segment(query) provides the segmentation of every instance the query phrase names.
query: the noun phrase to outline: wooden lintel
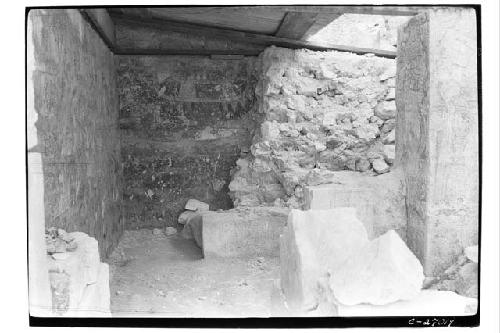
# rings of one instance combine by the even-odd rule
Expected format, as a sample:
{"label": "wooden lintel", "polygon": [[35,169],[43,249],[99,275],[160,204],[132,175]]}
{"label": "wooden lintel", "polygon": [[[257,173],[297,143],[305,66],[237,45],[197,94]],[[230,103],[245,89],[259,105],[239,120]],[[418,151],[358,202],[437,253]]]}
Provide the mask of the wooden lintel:
{"label": "wooden lintel", "polygon": [[[208,37],[224,39],[235,41],[247,44],[269,46],[273,45],[281,47],[296,49],[302,48],[317,51],[326,51],[333,50],[349,52],[360,54],[372,53],[378,56],[392,58],[396,58],[396,52],[383,50],[362,48],[340,45],[319,45],[304,41],[259,34],[237,31],[228,29],[216,28],[181,22],[154,19],[146,20],[142,20],[134,18],[113,16],[116,24],[132,27],[147,27],[159,30],[179,32],[194,35],[204,35]],[[167,50],[157,50],[157,52],[167,52]],[[117,48],[120,49],[119,40],[117,42]],[[198,50],[191,52],[203,52],[204,50]],[[135,50],[136,53],[142,50]],[[124,52],[123,49],[118,52]],[[154,51],[150,49],[148,52]]]}
{"label": "wooden lintel", "polygon": [[[350,5],[346,6],[330,5],[305,5],[299,6],[287,5],[283,6],[279,5],[273,5],[261,6],[257,5],[251,6],[240,6],[232,5],[230,6],[152,6],[145,8],[121,8],[111,7],[111,10],[117,13],[130,13],[133,11],[142,10],[144,15],[146,8],[154,9],[155,8],[168,9],[172,14],[176,13],[183,14],[197,14],[201,11],[209,11],[215,14],[219,11],[227,12],[233,10],[241,11],[247,9],[251,10],[257,8],[275,10],[280,10],[284,12],[320,13],[327,14],[360,14],[373,15],[396,16],[412,16],[418,14],[418,12],[430,8],[429,6],[396,6],[374,5]],[[154,16],[154,11],[150,11],[149,15]]]}
{"label": "wooden lintel", "polygon": [[[360,14],[373,15],[396,16],[413,16],[417,14],[419,10],[425,9],[425,7],[411,6],[413,7],[405,6],[385,6],[381,5],[377,6],[358,6],[354,5],[350,6],[341,6],[331,5],[317,6],[311,5],[313,6],[257,6],[261,8],[280,9],[284,11],[291,12],[334,14]],[[232,7],[241,9],[245,7]],[[246,6],[248,8],[252,8],[250,5],[250,7]]]}
{"label": "wooden lintel", "polygon": [[319,15],[316,13],[292,12],[286,12],[286,13],[275,35],[277,37],[287,38],[291,39],[300,40],[315,23],[316,17]]}
{"label": "wooden lintel", "polygon": [[202,49],[162,49],[140,48],[118,48],[114,51],[116,55],[136,55],[149,56],[172,55],[190,55],[219,56],[215,58],[222,58],[225,56],[229,57],[240,56],[256,56],[260,54],[264,49],[258,50],[259,49],[253,50],[224,50]]}

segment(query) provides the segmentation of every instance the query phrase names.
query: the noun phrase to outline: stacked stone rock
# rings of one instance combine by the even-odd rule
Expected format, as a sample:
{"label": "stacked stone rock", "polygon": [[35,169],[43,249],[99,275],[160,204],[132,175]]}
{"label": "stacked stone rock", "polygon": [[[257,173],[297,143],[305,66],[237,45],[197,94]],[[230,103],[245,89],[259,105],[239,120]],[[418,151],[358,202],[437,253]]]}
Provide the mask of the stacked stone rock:
{"label": "stacked stone rock", "polygon": [[394,159],[395,123],[396,110],[395,103],[395,80],[396,64],[394,60],[367,55],[363,56],[340,52],[317,52],[270,47],[261,54],[262,72],[256,91],[260,112],[265,116],[259,133],[254,137],[250,156],[239,160],[230,186],[231,194],[236,206],[252,206],[266,204],[285,205],[291,207],[300,207],[302,200],[302,188],[303,184],[324,183],[331,179],[333,171],[346,170],[381,173],[387,173]]}
{"label": "stacked stone rock", "polygon": [[88,316],[93,317],[110,316],[109,271],[108,264],[100,262],[100,258],[97,240],[81,232],[66,233],[63,229],[50,228],[46,234],[48,271],[52,295],[53,313],[58,315],[72,317]]}

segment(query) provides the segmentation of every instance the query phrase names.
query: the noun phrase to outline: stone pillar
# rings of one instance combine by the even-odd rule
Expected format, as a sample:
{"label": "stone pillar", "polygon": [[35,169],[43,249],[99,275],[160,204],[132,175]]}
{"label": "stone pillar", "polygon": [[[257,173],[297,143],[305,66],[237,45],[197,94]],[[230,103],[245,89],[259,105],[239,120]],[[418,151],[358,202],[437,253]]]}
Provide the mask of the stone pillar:
{"label": "stone pillar", "polygon": [[28,191],[28,257],[29,291],[30,315],[39,317],[52,315],[52,305],[45,239],[44,184],[41,153],[35,151],[38,144],[37,132],[35,125],[37,118],[37,113],[35,109],[34,96],[34,89],[32,75],[35,70],[35,59],[32,38],[33,33],[32,16],[33,11],[30,11],[27,30],[27,135]]}
{"label": "stone pillar", "polygon": [[427,276],[436,276],[449,266],[464,247],[478,243],[478,192],[479,176],[478,151],[478,109],[476,19],[475,10],[463,8],[449,8],[429,11],[415,16],[399,29],[398,46],[396,90],[397,115],[396,162],[403,170],[406,183],[406,200],[408,221],[407,230],[407,244],[421,261]]}

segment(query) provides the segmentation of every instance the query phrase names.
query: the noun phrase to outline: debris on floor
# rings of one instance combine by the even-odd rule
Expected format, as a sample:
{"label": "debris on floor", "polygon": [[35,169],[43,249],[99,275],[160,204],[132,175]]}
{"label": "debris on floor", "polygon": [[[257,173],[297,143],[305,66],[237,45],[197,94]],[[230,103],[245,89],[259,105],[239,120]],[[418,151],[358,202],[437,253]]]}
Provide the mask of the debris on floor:
{"label": "debris on floor", "polygon": [[[294,316],[320,316],[365,315],[373,309],[372,314],[391,315],[398,313],[409,315],[412,310],[430,315],[426,302],[444,305],[448,302],[456,301],[454,306],[443,312],[452,315],[463,315],[475,313],[475,296],[465,292],[465,297],[449,292],[422,290],[425,277],[421,263],[394,230],[389,230],[383,235],[368,242],[363,224],[357,219],[355,208],[338,208],[326,210],[291,211],[288,223],[280,240],[280,257],[281,287],[288,308]],[[458,282],[468,286],[477,269],[476,264],[463,259],[462,264],[458,269]],[[398,310],[391,314],[394,309]]]}
{"label": "debris on floor", "polygon": [[263,257],[245,259],[241,258],[225,258],[203,259],[200,249],[193,240],[186,240],[178,234],[168,237],[156,237],[148,230],[143,229],[125,232],[118,246],[111,255],[109,259],[111,274],[110,286],[111,290],[111,308],[113,316],[204,317],[267,317],[273,315],[271,295],[279,277],[279,259]]}
{"label": "debris on floor", "polygon": [[465,248],[463,253],[457,257],[456,261],[446,270],[444,271],[442,275],[428,282],[426,288],[431,289],[453,291],[463,296],[477,298],[478,294],[478,247],[476,246]]}

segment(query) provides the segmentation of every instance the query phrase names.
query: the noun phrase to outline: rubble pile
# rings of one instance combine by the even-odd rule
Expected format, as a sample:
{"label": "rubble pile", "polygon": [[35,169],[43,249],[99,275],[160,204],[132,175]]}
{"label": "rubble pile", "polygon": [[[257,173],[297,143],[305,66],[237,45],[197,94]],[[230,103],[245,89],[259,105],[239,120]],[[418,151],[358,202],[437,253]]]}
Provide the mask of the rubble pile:
{"label": "rubble pile", "polygon": [[428,282],[427,287],[428,289],[452,291],[464,296],[475,298],[478,296],[478,245],[464,248],[463,253],[459,255],[454,263],[449,268],[444,271],[442,275]]}
{"label": "rubble pile", "polygon": [[51,286],[53,311],[56,314],[69,317],[90,316],[98,317],[105,316],[110,316],[109,271],[108,264],[100,262],[100,259],[97,240],[82,232],[74,232],[68,233],[64,230],[51,228],[46,231],[47,258],[49,269],[49,278]]}
{"label": "rubble pile", "polygon": [[469,295],[465,297],[449,291],[423,289],[425,277],[421,263],[395,231],[391,230],[376,238],[369,240],[363,225],[357,218],[355,208],[344,207],[331,209],[303,211],[292,209],[289,215],[288,222],[280,239],[280,284],[287,307],[293,315],[306,316],[324,316],[380,314],[389,315],[396,308],[402,316],[412,312],[428,315],[436,309],[435,304],[442,306],[449,304],[453,305],[438,312],[448,315],[463,315],[474,312],[478,302]]}
{"label": "rubble pile", "polygon": [[248,155],[238,160],[229,188],[235,206],[275,205],[299,208],[303,199],[302,186],[331,182],[335,171],[348,170],[378,174],[389,172],[394,159],[395,127],[396,106],[395,101],[395,80],[396,64],[394,60],[367,55],[362,56],[343,52],[318,52],[270,47],[261,54],[262,72],[256,91],[260,113],[264,115],[264,120],[254,138]]}

